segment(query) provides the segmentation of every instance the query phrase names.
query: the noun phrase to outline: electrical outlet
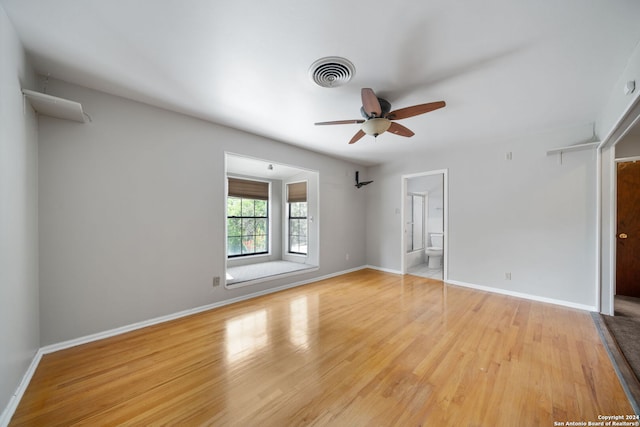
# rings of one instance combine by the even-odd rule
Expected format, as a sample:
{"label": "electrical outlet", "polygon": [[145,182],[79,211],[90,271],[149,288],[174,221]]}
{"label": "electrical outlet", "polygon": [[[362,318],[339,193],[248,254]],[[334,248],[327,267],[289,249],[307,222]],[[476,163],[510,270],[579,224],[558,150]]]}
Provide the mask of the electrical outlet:
{"label": "electrical outlet", "polygon": [[346,253],[345,258],[347,260],[351,259],[350,258],[350,257],[349,253]]}
{"label": "electrical outlet", "polygon": [[214,276],[213,279],[213,287],[217,287],[220,286],[220,276]]}
{"label": "electrical outlet", "polygon": [[505,275],[505,280],[511,280],[511,274],[510,272],[506,272]]}

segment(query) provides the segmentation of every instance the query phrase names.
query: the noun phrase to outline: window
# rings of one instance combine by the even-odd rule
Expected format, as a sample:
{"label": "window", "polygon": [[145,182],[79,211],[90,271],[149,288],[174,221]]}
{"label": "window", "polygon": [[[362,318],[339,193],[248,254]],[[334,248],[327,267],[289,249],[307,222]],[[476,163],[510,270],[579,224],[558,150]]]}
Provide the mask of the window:
{"label": "window", "polygon": [[227,254],[228,258],[269,253],[269,242],[268,225],[269,221],[268,208],[269,184],[265,182],[229,178],[229,190],[227,200]]}
{"label": "window", "polygon": [[287,184],[288,225],[288,252],[294,254],[308,255],[308,233],[307,210],[307,182],[299,182],[297,183]]}

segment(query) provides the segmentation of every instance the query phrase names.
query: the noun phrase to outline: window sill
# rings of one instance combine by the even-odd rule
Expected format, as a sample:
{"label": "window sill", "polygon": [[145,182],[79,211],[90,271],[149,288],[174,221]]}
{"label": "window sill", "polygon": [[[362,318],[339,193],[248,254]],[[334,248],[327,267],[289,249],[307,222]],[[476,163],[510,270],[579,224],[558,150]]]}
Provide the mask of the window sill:
{"label": "window sill", "polygon": [[225,284],[225,288],[232,289],[266,282],[288,277],[305,274],[311,272],[317,271],[319,267],[315,265],[310,265],[284,261],[273,261],[264,263],[228,268],[227,271],[227,276]]}

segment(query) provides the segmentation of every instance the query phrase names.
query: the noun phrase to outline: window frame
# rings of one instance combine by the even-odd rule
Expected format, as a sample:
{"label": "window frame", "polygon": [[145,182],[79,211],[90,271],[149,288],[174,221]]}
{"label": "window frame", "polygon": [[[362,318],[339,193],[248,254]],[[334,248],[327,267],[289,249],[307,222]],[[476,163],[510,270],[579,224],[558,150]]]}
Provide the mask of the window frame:
{"label": "window frame", "polygon": [[[233,176],[229,175],[226,179],[236,179],[264,183],[268,185],[268,192],[267,199],[257,199],[250,196],[245,196],[229,195],[228,190],[225,199],[225,208],[226,220],[225,224],[226,232],[225,250],[227,259],[236,259],[269,255],[271,252],[271,203],[272,196],[271,187],[271,182],[263,180],[244,177]],[[231,237],[240,237],[242,241],[245,236],[241,230],[240,236],[230,236],[229,231],[229,219],[240,219],[242,228],[243,219],[247,219],[260,220],[264,219],[266,223],[266,234],[258,234],[246,235],[247,236],[265,236],[266,242],[266,251],[234,254],[230,254],[229,243]],[[233,216],[229,215],[229,201],[231,198],[240,199],[240,204],[244,200],[252,200],[254,204],[254,210],[256,201],[264,201],[266,205],[266,216],[255,216],[255,210],[253,216]],[[243,247],[241,242],[241,253]]]}
{"label": "window frame", "polygon": [[[287,215],[286,228],[286,244],[287,254],[295,256],[301,256],[308,257],[309,253],[309,207],[308,194],[309,188],[308,180],[302,180],[304,181],[287,182],[285,185],[286,188],[285,193],[285,199]],[[306,227],[305,239],[307,251],[305,252],[293,251],[291,243],[292,233],[292,220],[297,221],[304,220]],[[289,202],[289,185],[297,184],[300,183],[305,183],[305,201]],[[305,203],[306,216],[292,216],[292,204],[296,203]],[[298,237],[301,235],[294,235]]]}

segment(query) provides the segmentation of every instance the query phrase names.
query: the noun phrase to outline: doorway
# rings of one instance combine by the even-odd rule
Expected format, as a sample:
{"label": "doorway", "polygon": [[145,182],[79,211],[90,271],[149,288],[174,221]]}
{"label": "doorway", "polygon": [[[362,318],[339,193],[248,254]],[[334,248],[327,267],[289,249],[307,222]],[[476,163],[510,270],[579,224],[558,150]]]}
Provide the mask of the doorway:
{"label": "doorway", "polygon": [[401,224],[401,272],[442,280],[447,280],[448,274],[448,216],[447,212],[448,200],[448,171],[445,169],[405,175],[401,176],[401,195],[402,199],[400,216]]}
{"label": "doorway", "polygon": [[616,296],[640,298],[640,247],[640,157],[631,159],[617,159],[616,164],[616,184],[617,188],[616,203]]}

